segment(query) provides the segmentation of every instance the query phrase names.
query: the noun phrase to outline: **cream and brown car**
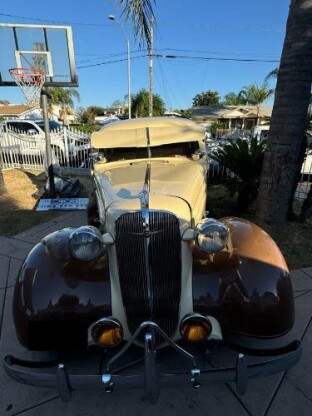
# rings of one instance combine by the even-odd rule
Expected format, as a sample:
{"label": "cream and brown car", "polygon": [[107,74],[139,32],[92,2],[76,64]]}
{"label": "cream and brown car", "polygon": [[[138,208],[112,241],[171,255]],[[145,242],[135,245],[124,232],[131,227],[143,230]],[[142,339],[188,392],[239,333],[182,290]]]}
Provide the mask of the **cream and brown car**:
{"label": "cream and brown car", "polygon": [[[29,253],[22,267],[15,287],[13,308],[16,331],[21,344],[30,350],[54,350],[101,349],[106,355],[99,374],[72,375],[63,361],[58,363],[54,372],[34,371],[31,367],[39,365],[11,356],[4,357],[4,365],[7,373],[20,382],[58,388],[63,399],[68,401],[72,391],[83,389],[102,389],[108,392],[124,387],[142,387],[151,402],[157,401],[160,387],[167,385],[188,384],[196,388],[207,382],[234,381],[240,394],[245,392],[248,379],[285,370],[297,362],[301,354],[301,342],[295,341],[272,348],[272,339],[281,339],[292,327],[294,320],[294,300],[288,268],[281,252],[270,236],[257,226],[245,220],[234,217],[214,219],[206,212],[207,190],[207,164],[203,129],[190,120],[175,118],[147,118],[116,122],[92,134],[91,140],[95,162],[92,170],[93,184],[88,210],[88,225],[77,228],[66,228],[48,235]],[[202,357],[211,346],[217,348],[225,345],[238,351],[233,366],[211,369],[201,368]],[[170,373],[161,371],[158,363],[170,349],[186,361],[187,371]],[[141,372],[132,372],[126,357],[132,349],[139,350],[144,364]],[[269,360],[252,362],[246,355],[271,356]],[[120,374],[116,369],[121,362],[124,371]],[[257,347],[257,339],[262,339],[262,348]]]}

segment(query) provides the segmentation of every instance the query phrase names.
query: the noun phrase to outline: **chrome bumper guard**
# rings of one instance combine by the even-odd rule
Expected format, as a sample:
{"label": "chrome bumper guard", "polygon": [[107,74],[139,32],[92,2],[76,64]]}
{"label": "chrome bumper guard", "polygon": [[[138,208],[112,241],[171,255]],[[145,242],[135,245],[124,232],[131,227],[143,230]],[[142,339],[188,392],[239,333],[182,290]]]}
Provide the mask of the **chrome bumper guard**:
{"label": "chrome bumper guard", "polygon": [[[35,386],[58,389],[61,399],[66,402],[70,400],[72,391],[79,390],[103,390],[110,393],[116,388],[144,388],[147,397],[151,403],[156,403],[159,396],[160,388],[164,386],[174,386],[190,384],[195,388],[199,388],[204,382],[235,382],[238,393],[242,394],[246,393],[248,380],[252,378],[266,376],[287,370],[298,362],[302,353],[302,347],[300,341],[294,341],[284,347],[276,349],[264,350],[245,349],[246,352],[252,355],[279,356],[260,363],[247,364],[244,353],[237,353],[236,366],[225,368],[199,369],[194,356],[172,341],[154,322],[146,321],[141,324],[127,344],[115,355],[108,361],[105,374],[73,375],[68,373],[64,364],[60,363],[56,364],[56,372],[48,373],[29,371],[16,367],[42,368],[45,363],[20,360],[11,355],[6,355],[3,362],[6,373],[18,382]],[[155,333],[160,334],[169,345],[191,362],[191,368],[189,372],[169,373],[159,373],[154,346]],[[145,336],[144,370],[143,374],[115,374],[110,369],[112,364],[118,360],[130,347],[143,329],[148,330]]]}

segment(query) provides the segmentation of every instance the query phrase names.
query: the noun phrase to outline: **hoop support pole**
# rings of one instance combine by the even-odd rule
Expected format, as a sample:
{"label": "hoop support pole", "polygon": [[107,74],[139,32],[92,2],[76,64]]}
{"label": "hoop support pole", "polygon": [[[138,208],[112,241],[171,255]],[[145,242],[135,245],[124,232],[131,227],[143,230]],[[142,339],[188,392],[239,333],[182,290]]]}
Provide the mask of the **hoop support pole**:
{"label": "hoop support pole", "polygon": [[50,131],[48,113],[48,97],[47,99],[48,93],[46,87],[43,87],[41,93],[41,102],[43,114],[44,123],[45,139],[45,144],[46,158],[48,169],[48,178],[50,190],[50,194],[51,198],[55,198],[56,194],[55,191],[54,174],[52,160],[52,151],[51,146]]}

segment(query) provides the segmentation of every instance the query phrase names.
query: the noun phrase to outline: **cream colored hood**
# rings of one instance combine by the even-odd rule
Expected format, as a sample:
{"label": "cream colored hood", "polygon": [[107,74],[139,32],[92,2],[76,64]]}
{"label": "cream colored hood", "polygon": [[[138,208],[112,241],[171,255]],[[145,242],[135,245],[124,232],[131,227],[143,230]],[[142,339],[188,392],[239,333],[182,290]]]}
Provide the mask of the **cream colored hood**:
{"label": "cream colored hood", "polygon": [[105,207],[106,213],[117,218],[123,213],[130,210],[141,210],[141,204],[140,195],[142,195],[148,163],[150,163],[149,198],[149,210],[163,210],[172,212],[178,217],[183,228],[189,226],[192,216],[196,222],[200,219],[204,209],[206,198],[206,188],[205,177],[206,171],[204,162],[200,161],[195,162],[183,157],[180,158],[158,159],[147,160],[127,161],[115,163],[96,165],[94,174],[96,183],[102,197],[102,201]]}

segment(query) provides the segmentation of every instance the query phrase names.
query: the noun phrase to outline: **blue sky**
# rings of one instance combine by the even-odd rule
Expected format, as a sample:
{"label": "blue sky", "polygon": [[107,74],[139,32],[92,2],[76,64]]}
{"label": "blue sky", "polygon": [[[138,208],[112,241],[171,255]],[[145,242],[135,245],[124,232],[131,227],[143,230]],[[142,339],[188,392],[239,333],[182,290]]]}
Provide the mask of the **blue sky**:
{"label": "blue sky", "polygon": [[[154,64],[154,91],[162,96],[168,109],[191,107],[193,97],[198,93],[209,89],[218,91],[221,96],[232,91],[237,93],[242,87],[251,83],[262,84],[266,75],[278,65],[282,49],[289,6],[289,0],[238,0],[234,1],[200,0],[157,0],[154,8],[157,24],[154,40],[155,54],[160,55],[172,55],[176,58],[157,57]],[[114,0],[91,0],[87,1],[67,0],[55,0],[51,3],[40,0],[16,1],[2,0],[0,6],[0,23],[49,24],[67,24],[73,27],[75,56],[79,82],[80,103],[75,102],[75,107],[92,105],[109,106],[116,99],[122,100],[127,93],[127,76],[126,43],[121,31],[116,24],[108,19],[108,14],[113,14],[123,23]],[[126,24],[124,30],[130,42],[131,52],[131,90],[134,94],[142,88],[149,89],[148,60],[145,49],[140,49],[133,36],[131,25]],[[0,99],[6,99],[13,103],[21,103],[25,100],[17,87],[0,87]],[[257,60],[259,62],[242,62],[243,59]],[[126,59],[120,62],[110,62],[121,59]]]}

